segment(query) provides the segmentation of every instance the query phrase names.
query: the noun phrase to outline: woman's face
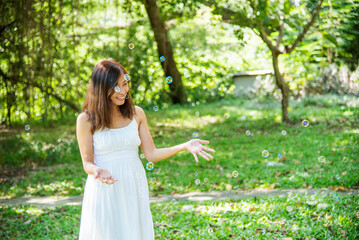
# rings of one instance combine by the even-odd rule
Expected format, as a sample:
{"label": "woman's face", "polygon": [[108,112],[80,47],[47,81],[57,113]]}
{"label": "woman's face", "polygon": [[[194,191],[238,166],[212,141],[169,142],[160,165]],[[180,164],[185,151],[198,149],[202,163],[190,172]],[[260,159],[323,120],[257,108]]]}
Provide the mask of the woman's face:
{"label": "woman's face", "polygon": [[122,76],[119,78],[117,86],[115,86],[114,90],[115,92],[111,97],[113,104],[118,105],[122,105],[125,103],[125,99],[127,94],[129,90],[129,85],[127,79],[126,81],[124,75],[120,75]]}

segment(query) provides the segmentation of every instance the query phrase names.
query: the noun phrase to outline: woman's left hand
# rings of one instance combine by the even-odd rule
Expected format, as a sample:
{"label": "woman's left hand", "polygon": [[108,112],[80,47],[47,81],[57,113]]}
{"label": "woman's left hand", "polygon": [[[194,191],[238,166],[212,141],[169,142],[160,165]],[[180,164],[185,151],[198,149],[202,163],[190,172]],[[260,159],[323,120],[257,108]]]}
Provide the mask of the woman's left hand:
{"label": "woman's left hand", "polygon": [[208,161],[209,161],[209,158],[213,159],[213,156],[205,151],[214,152],[215,152],[215,150],[204,146],[201,144],[209,144],[209,141],[205,140],[197,139],[193,139],[185,143],[185,146],[188,151],[193,154],[194,157],[197,163],[198,163],[198,159],[197,154],[199,155]]}

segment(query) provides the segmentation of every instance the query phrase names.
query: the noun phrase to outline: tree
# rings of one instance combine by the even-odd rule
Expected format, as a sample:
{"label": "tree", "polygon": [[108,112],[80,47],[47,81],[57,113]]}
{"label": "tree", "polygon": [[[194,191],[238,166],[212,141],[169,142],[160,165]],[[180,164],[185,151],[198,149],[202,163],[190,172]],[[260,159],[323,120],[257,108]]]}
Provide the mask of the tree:
{"label": "tree", "polygon": [[154,33],[158,51],[159,57],[164,56],[166,60],[162,62],[162,69],[163,67],[165,77],[171,76],[173,80],[172,81],[169,86],[171,91],[169,94],[171,98],[173,103],[177,103],[182,104],[186,102],[186,96],[180,73],[177,68],[174,59],[172,47],[171,43],[169,40],[167,30],[164,23],[161,19],[160,11],[157,5],[156,0],[144,0],[144,4],[151,24],[152,29]]}
{"label": "tree", "polygon": [[[313,24],[322,6],[323,0],[318,0],[314,8],[308,0],[308,5],[300,4],[300,1],[284,0],[279,1],[263,0],[242,0],[232,4],[226,2],[206,3],[215,7],[215,12],[221,14],[224,21],[243,27],[249,27],[263,40],[268,47],[271,53],[275,79],[277,87],[281,90],[282,96],[282,121],[286,122],[290,122],[288,115],[289,95],[290,91],[287,82],[284,80],[279,68],[279,56],[282,54],[290,54],[298,45],[303,39]],[[237,35],[241,36],[240,30]],[[311,13],[308,12],[313,8]],[[302,24],[306,22],[304,26]]]}

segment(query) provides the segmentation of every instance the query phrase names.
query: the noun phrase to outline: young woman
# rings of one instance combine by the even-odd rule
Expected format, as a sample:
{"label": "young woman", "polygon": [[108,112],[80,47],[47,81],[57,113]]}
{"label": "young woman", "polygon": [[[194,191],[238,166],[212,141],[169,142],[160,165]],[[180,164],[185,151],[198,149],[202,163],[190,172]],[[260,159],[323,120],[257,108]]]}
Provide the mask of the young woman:
{"label": "young woman", "polygon": [[181,151],[186,150],[193,154],[194,158],[198,163],[198,155],[207,160],[214,158],[207,152],[216,152],[212,149],[204,146],[208,141],[193,139],[187,142],[173,147],[156,149],[148,127],[145,112],[139,107],[134,105],[129,94],[129,75],[123,66],[112,60],[102,60],[94,67],[83,105],[82,112],[77,119],[77,127],[76,132],[84,170],[88,175],[85,187],[82,210],[79,239],[84,240],[120,240],[137,240],[154,239],[154,233],[152,217],[150,210],[148,187],[145,171],[138,154],[138,146],[140,146],[147,160],[154,163],[170,157]]}

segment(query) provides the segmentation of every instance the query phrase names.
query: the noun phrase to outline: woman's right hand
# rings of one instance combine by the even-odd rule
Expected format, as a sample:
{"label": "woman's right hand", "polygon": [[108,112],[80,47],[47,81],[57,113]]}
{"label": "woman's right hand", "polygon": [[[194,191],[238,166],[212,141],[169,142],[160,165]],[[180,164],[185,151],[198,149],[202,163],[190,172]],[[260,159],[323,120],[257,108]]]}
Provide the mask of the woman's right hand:
{"label": "woman's right hand", "polygon": [[113,177],[109,171],[106,169],[97,167],[94,171],[94,175],[95,179],[99,179],[102,183],[111,184],[119,180],[113,178]]}

